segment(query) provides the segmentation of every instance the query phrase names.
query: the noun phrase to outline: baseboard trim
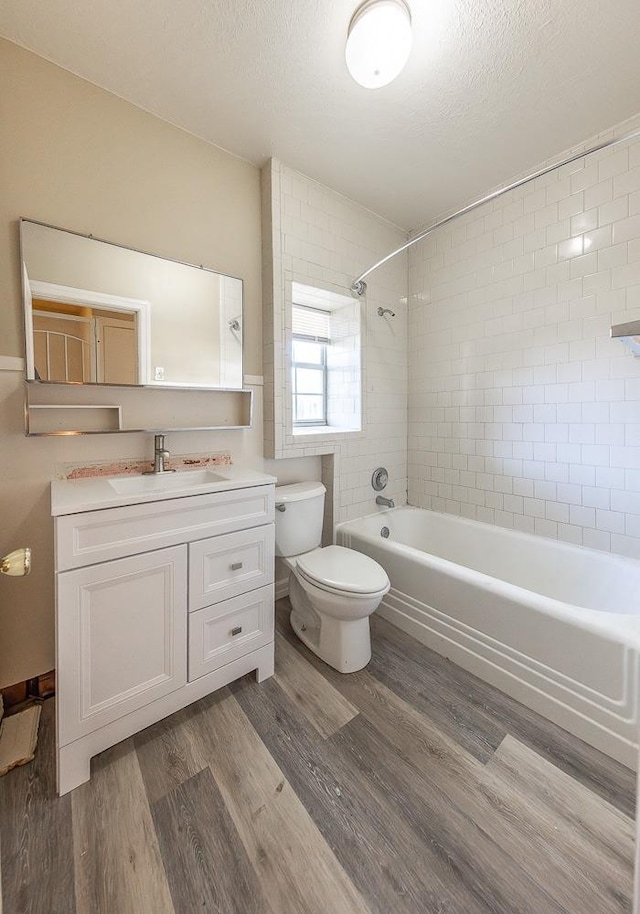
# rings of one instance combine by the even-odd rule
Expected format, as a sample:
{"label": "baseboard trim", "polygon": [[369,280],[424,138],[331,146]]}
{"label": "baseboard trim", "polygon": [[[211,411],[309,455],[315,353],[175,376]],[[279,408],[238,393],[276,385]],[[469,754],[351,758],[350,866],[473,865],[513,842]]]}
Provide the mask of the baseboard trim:
{"label": "baseboard trim", "polygon": [[275,582],[275,599],[278,600],[288,596],[289,592],[289,582],[287,578]]}

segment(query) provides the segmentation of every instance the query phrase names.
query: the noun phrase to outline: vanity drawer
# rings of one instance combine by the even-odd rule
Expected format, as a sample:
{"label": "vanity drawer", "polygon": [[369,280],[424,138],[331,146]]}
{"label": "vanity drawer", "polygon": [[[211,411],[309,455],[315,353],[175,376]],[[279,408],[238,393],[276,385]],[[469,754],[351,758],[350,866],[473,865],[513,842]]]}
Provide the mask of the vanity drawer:
{"label": "vanity drawer", "polygon": [[265,485],[226,491],[61,516],[56,518],[55,533],[56,567],[58,571],[84,566],[234,531],[272,523],[274,518],[274,485]]}
{"label": "vanity drawer", "polygon": [[196,610],[272,583],[274,578],[274,524],[264,526],[202,540],[189,545],[189,611]]}
{"label": "vanity drawer", "polygon": [[254,591],[194,612],[189,615],[188,677],[191,681],[215,670],[236,659],[273,641],[274,635],[274,593],[273,584]]}

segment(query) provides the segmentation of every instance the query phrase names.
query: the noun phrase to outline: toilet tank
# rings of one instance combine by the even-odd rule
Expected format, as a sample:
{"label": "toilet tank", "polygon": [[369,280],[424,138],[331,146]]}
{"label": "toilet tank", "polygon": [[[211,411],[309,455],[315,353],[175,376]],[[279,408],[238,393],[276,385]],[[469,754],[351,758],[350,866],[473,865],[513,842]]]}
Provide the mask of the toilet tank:
{"label": "toilet tank", "polygon": [[293,556],[308,552],[321,545],[324,510],[325,486],[319,482],[304,482],[281,486],[276,486],[275,493],[276,510],[275,515],[275,550],[277,556]]}

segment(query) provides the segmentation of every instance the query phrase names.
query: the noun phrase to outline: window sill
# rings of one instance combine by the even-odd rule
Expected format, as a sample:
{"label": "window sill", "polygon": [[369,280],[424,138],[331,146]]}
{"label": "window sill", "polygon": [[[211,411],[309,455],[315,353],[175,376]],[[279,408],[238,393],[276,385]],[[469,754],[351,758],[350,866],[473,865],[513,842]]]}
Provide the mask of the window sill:
{"label": "window sill", "polygon": [[293,428],[292,433],[294,437],[313,436],[320,436],[333,437],[337,435],[359,433],[363,430],[360,428],[347,428],[335,426],[318,426],[316,427],[311,426],[307,427],[299,427]]}

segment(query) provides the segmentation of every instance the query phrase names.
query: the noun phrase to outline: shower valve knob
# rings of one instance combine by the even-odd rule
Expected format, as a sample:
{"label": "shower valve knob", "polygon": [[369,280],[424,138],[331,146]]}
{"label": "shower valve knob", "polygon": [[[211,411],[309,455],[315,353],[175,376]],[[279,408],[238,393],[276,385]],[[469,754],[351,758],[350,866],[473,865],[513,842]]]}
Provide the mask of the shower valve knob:
{"label": "shower valve knob", "polygon": [[383,467],[378,467],[373,473],[371,479],[371,485],[375,491],[382,491],[386,486],[388,482],[388,471]]}

